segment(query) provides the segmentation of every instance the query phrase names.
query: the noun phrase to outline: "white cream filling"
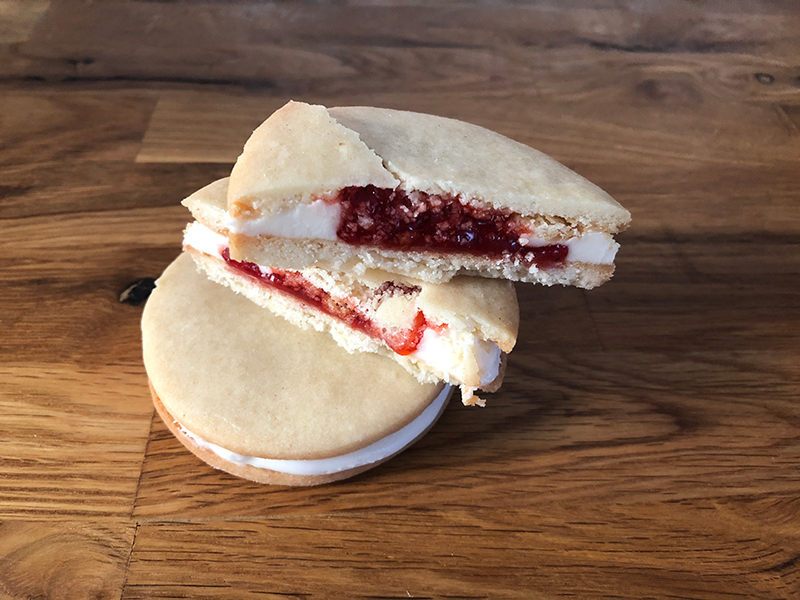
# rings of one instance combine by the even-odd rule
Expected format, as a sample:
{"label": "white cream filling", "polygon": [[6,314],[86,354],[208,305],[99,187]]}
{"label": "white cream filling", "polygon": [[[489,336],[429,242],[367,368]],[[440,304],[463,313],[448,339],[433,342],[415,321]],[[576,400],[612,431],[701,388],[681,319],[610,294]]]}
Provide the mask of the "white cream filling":
{"label": "white cream filling", "polygon": [[450,328],[446,328],[444,333],[428,327],[424,332],[421,341],[411,356],[420,360],[441,372],[448,374],[453,380],[464,381],[468,378],[468,367],[474,364],[472,357],[477,361],[478,370],[481,386],[489,384],[497,378],[501,362],[501,349],[491,341],[483,340],[471,335],[458,335]]}
{"label": "white cream filling", "polygon": [[205,254],[218,258],[222,260],[222,250],[228,246],[228,237],[215,232],[202,224],[198,222],[191,222],[184,231],[183,245],[193,248]]}
{"label": "white cream filling", "polygon": [[[299,204],[288,210],[251,219],[235,219],[228,217],[226,224],[232,233],[239,233],[250,236],[266,235],[293,238],[323,239],[336,241],[341,214],[341,204],[317,200],[309,204]],[[568,247],[567,261],[595,264],[612,264],[619,246],[610,235],[602,232],[589,232],[581,236],[558,242]],[[521,235],[519,240],[522,245],[535,247],[553,244],[531,233]]]}
{"label": "white cream filling", "polygon": [[523,246],[538,247],[558,243],[567,246],[568,250],[567,261],[572,262],[581,262],[595,264],[613,264],[619,246],[610,235],[600,232],[589,232],[581,236],[557,242],[546,241],[532,233],[520,235],[519,241]]}
{"label": "white cream filling", "polygon": [[322,200],[316,200],[309,204],[299,204],[290,209],[274,214],[266,215],[252,219],[236,219],[228,217],[226,224],[231,232],[251,236],[266,235],[290,238],[304,238],[336,240],[341,214],[341,205],[337,203],[328,203]]}
{"label": "white cream filling", "polygon": [[427,408],[413,421],[399,430],[361,449],[342,455],[325,459],[301,460],[269,459],[238,454],[212,443],[189,431],[179,423],[175,422],[181,432],[199,446],[212,452],[224,460],[240,466],[248,466],[294,475],[311,476],[337,473],[377,462],[389,457],[403,450],[426,431],[436,420],[450,396],[451,386],[447,384]]}

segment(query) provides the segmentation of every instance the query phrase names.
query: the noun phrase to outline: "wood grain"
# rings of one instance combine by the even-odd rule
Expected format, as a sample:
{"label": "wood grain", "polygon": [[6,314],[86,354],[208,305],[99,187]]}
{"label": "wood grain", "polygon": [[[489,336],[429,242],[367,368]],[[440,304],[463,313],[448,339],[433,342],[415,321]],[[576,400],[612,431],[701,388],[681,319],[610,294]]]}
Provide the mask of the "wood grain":
{"label": "wood grain", "polygon": [[[800,210],[800,10],[795,2],[510,2],[495,0],[468,3],[344,2],[24,2],[0,0],[0,515],[0,598],[287,597],[795,598],[800,596],[800,362]],[[188,214],[178,201],[201,186],[227,174],[250,130],[290,97],[330,105],[368,104],[435,113],[476,122],[544,150],[611,192],[634,213],[611,282],[595,291],[518,285],[522,326],[504,386],[483,411],[452,405],[427,438],[389,463],[349,481],[304,490],[260,486],[214,471],[186,452],[152,413],[138,346],[141,308],[119,303],[119,293],[136,279],[156,276],[177,254]]]}
{"label": "wood grain", "polygon": [[[408,452],[381,467],[348,482],[307,490],[261,486],[237,482],[230,475],[212,470],[187,453],[159,421],[154,422],[133,515],[143,519],[178,518],[197,519],[368,511],[373,508],[431,510],[444,506],[522,510],[545,503],[572,502],[634,503],[780,493],[793,494],[800,491],[800,476],[796,468],[800,448],[794,391],[800,380],[795,364],[776,364],[775,357],[750,354],[734,358],[727,355],[694,353],[685,357],[594,353],[542,355],[524,351],[511,355],[507,382],[483,412],[452,405],[431,433]],[[750,393],[766,400],[762,406],[739,400],[738,388],[759,383]]]}
{"label": "wood grain", "polygon": [[[715,88],[715,81],[705,81],[692,65],[674,68],[656,64],[650,73],[647,67],[625,67],[620,75],[612,63],[602,67],[615,81],[602,83],[589,94],[566,91],[557,75],[549,75],[552,87],[520,90],[501,89],[464,95],[450,91],[396,92],[325,95],[326,101],[348,106],[361,103],[422,112],[436,108],[446,116],[469,115],[469,120],[541,149],[565,162],[604,165],[612,162],[661,171],[662,177],[671,167],[692,174],[706,168],[776,165],[797,159],[798,153],[793,126],[777,111],[775,103],[752,97],[731,98],[731,90]],[[241,139],[291,96],[253,96],[242,99],[237,93],[174,91],[160,99],[138,160],[146,162],[234,162],[241,149]],[[728,102],[709,105],[702,99],[722,93]],[[311,102],[321,101],[320,94],[302,94],[301,99]],[[786,101],[788,106],[800,96],[800,87]],[[620,102],[626,103],[626,111],[619,111]],[[730,119],[736,113],[741,119]]]}
{"label": "wood grain", "polygon": [[798,12],[793,3],[741,2],[700,6],[686,0],[622,6],[612,1],[561,5],[548,2],[528,6],[496,0],[462,5],[427,3],[418,6],[353,4],[279,3],[157,3],[105,2],[88,7],[57,1],[38,22],[35,30],[23,43],[8,45],[0,75],[8,79],[35,77],[53,81],[107,79],[238,84],[294,93],[310,85],[329,95],[358,86],[358,92],[397,90],[392,81],[414,89],[473,91],[515,83],[536,85],[532,74],[557,71],[566,82],[589,84],[593,63],[617,58],[625,64],[646,62],[655,55],[708,56],[709,68],[724,53],[744,55],[762,72],[772,75],[771,93],[795,84]]}
{"label": "wood grain", "polygon": [[128,558],[136,527],[125,519],[115,519],[98,524],[83,520],[65,520],[59,523],[22,521],[18,520],[0,522],[0,538],[3,542],[0,546],[0,597],[12,599],[22,598],[101,599],[119,598],[125,577]]}
{"label": "wood grain", "polygon": [[3,476],[0,480],[0,516],[24,516],[28,518],[60,519],[66,516],[129,516],[138,482],[152,412],[147,396],[141,389],[141,368],[116,365],[92,369],[72,364],[46,365],[30,361],[26,366],[1,365],[0,373],[4,388],[0,401],[3,416],[0,432],[3,442],[2,469]]}
{"label": "wood grain", "polygon": [[[228,521],[144,523],[139,529],[123,599],[172,597],[191,591],[193,597],[227,598],[250,594],[268,597],[430,598],[435,597],[482,598],[552,598],[570,596],[585,598],[625,598],[666,597],[716,599],[735,589],[733,597],[762,598],[792,598],[800,589],[796,576],[780,577],[791,570],[800,547],[797,530],[780,522],[770,525],[769,539],[756,539],[738,532],[760,523],[765,504],[738,499],[730,502],[686,501],[658,505],[595,506],[554,504],[541,510],[432,509],[340,515]],[[769,508],[783,512],[789,522],[797,518],[797,503],[775,497]],[[253,577],[253,562],[263,575]],[[278,576],[290,568],[293,578]],[[170,561],[160,560],[168,552]]]}

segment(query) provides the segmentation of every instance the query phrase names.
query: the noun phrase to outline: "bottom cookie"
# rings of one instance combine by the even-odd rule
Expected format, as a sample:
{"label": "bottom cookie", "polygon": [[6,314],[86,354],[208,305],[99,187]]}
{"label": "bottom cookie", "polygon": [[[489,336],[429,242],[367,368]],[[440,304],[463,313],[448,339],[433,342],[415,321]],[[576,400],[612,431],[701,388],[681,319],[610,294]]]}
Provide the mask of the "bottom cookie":
{"label": "bottom cookie", "polygon": [[[387,453],[376,449],[372,451],[383,455],[373,461],[366,457],[367,462],[360,464],[359,456],[369,456],[372,448],[385,440],[381,440],[370,446],[339,457],[324,459],[291,461],[276,459],[262,459],[237,455],[232,461],[224,457],[235,453],[215,446],[188,431],[176,421],[163,405],[151,383],[150,388],[156,410],[168,428],[183,445],[204,462],[215,468],[239,477],[260,483],[290,486],[311,486],[324,484],[348,478],[380,465],[412,445],[426,434],[439,418],[446,407],[452,391],[450,387],[445,388],[431,405],[414,421],[401,430],[388,437],[397,436],[402,439],[389,440]],[[300,473],[283,471],[278,464],[272,469],[247,463],[251,461],[255,462],[260,460],[278,463],[294,463],[283,468],[303,471]],[[355,463],[352,467],[344,466],[340,469],[324,473],[308,473],[315,470],[331,470],[324,465],[338,459],[344,465]]]}
{"label": "bottom cookie", "polygon": [[374,354],[348,354],[326,334],[297,327],[198,273],[191,258],[183,254],[164,271],[147,303],[142,319],[143,355],[155,407],[172,433],[193,453],[213,467],[247,479],[263,483],[298,486],[317,485],[347,478],[379,465],[417,441],[432,427],[447,405],[451,388],[442,384],[421,384],[392,360]]}

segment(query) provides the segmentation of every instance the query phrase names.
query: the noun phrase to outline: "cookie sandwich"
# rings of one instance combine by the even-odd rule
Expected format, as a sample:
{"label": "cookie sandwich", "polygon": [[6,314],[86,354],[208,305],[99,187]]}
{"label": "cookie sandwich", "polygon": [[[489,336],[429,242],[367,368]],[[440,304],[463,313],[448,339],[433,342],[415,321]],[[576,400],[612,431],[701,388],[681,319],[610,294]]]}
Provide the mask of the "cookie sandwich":
{"label": "cookie sandwich", "polygon": [[598,187],[541,152],[478,126],[437,116],[369,107],[330,108],[291,102],[271,115],[251,136],[232,170],[227,195],[231,258],[297,271],[312,266],[333,270],[381,269],[438,284],[462,273],[520,281],[595,287],[611,277],[618,245],[612,236],[628,227],[630,213]]}
{"label": "cookie sandwich", "polygon": [[463,403],[484,405],[476,390],[496,391],[503,380],[506,356],[515,346],[520,314],[512,281],[596,287],[612,276],[618,246],[613,236],[627,227],[631,215],[605,192],[546,155],[481,127],[432,115],[365,107],[333,108],[290,102],[271,116],[250,136],[230,175],[197,191],[184,201],[195,220],[186,227],[182,254],[162,275],[142,317],[144,355],[155,406],[169,428],[188,449],[213,466],[256,481],[293,485],[312,485],[345,478],[381,463],[416,441],[434,424],[446,405],[451,386],[460,386]]}
{"label": "cookie sandwich", "polygon": [[191,258],[184,252],[164,271],[145,307],[142,322],[144,360],[156,409],[173,434],[192,452],[213,467],[257,482],[287,485],[315,485],[345,478],[375,467],[414,443],[435,423],[447,404],[449,386],[442,383],[421,384],[395,362],[373,353],[348,353],[326,334],[297,327],[199,273]]}

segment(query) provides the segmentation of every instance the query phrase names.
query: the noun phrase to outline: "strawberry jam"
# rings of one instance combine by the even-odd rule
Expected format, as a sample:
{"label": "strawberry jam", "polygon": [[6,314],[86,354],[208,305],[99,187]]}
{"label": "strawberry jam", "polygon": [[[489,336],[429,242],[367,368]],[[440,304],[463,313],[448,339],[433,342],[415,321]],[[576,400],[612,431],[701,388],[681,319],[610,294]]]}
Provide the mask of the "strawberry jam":
{"label": "strawberry jam", "polygon": [[427,325],[424,314],[418,310],[410,329],[398,329],[391,332],[383,330],[383,339],[390,348],[398,354],[405,356],[412,354],[417,348],[422,338]]}
{"label": "strawberry jam", "polygon": [[342,209],[341,218],[337,232],[339,239],[350,244],[369,245],[398,250],[421,249],[465,252],[496,257],[518,257],[526,264],[542,267],[553,266],[566,260],[568,249],[564,244],[554,244],[536,247],[520,245],[519,236],[525,231],[514,214],[509,211],[481,208],[460,203],[457,198],[416,192],[409,194],[403,191],[366,186],[343,188],[339,199]]}
{"label": "strawberry jam", "polygon": [[326,291],[312,284],[298,271],[274,269],[263,270],[255,263],[230,259],[229,248],[224,248],[221,255],[229,267],[258,281],[263,284],[287,294],[363,332],[371,337],[383,340],[395,352],[404,356],[413,353],[418,346],[428,324],[422,311],[418,311],[409,329],[388,329],[379,327],[353,303],[334,298]]}

